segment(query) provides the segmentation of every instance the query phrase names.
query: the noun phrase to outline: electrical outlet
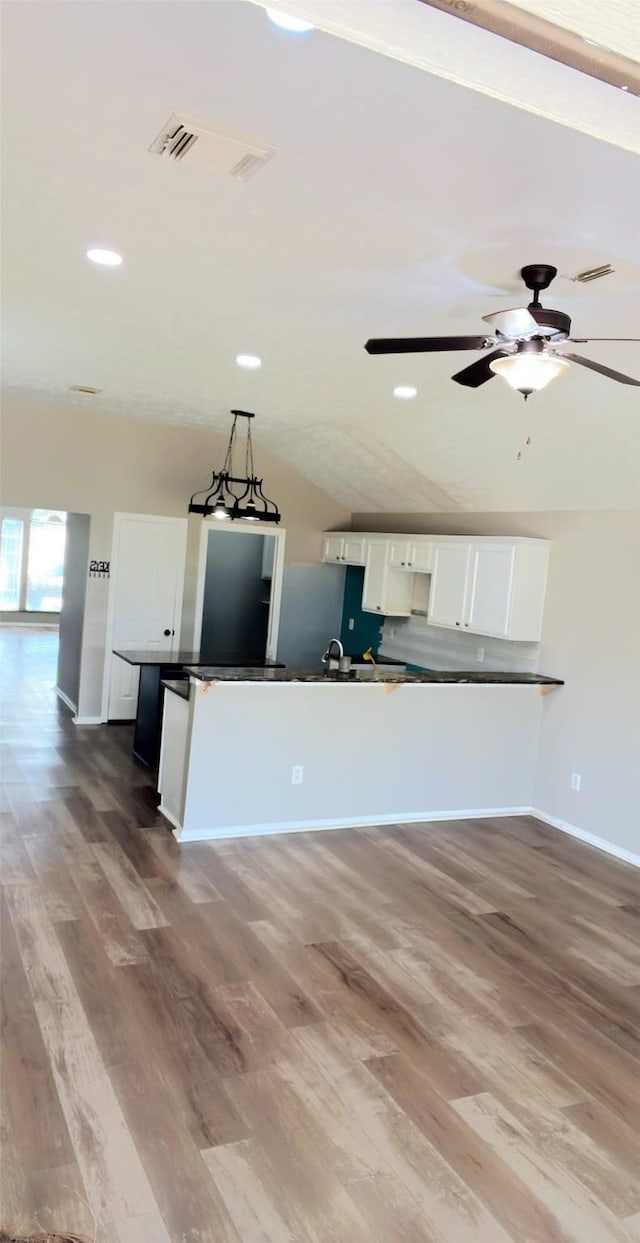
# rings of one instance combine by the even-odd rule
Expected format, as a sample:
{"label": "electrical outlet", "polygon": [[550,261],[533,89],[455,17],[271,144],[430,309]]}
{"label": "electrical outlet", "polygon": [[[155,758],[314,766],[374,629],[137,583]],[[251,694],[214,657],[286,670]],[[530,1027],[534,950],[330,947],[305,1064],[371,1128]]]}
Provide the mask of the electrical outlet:
{"label": "electrical outlet", "polygon": [[297,765],[292,767],[291,780],[291,784],[302,784],[303,780],[303,776],[304,770],[302,765]]}
{"label": "electrical outlet", "polygon": [[580,791],[581,785],[581,774],[577,773],[571,773],[571,789],[575,791]]}
{"label": "electrical outlet", "polygon": [[349,618],[348,621],[348,629],[349,631],[353,631],[355,626],[354,618]]}
{"label": "electrical outlet", "polygon": [[482,646],[477,649],[477,654],[476,659],[478,663],[484,662],[485,650]]}

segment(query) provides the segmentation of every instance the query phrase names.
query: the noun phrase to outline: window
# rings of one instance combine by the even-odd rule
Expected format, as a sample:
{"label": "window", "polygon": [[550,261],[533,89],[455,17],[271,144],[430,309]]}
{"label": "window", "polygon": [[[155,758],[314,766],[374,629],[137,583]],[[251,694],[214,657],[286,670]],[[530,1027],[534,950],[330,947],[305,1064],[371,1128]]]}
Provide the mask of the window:
{"label": "window", "polygon": [[11,611],[58,612],[61,608],[66,534],[66,512],[47,510],[26,510],[23,517],[3,516],[0,528],[0,610]]}
{"label": "window", "polygon": [[66,531],[66,514],[54,511],[42,510],[33,510],[30,527],[27,574],[26,609],[30,611],[61,611]]}
{"label": "window", "polygon": [[2,518],[0,544],[0,610],[18,610],[20,606],[22,558],[23,552],[24,524],[21,519],[13,518]]}

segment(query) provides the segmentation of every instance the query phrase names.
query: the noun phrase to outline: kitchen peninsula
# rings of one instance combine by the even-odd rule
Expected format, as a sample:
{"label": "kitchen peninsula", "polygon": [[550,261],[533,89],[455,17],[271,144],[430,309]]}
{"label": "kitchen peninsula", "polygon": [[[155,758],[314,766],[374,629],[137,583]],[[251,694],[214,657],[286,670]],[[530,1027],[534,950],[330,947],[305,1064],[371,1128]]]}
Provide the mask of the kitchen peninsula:
{"label": "kitchen peninsula", "polygon": [[532,807],[542,693],[563,683],[534,673],[442,671],[401,672],[378,668],[357,669],[345,676],[312,670],[205,667],[188,669],[190,684],[166,682],[159,778],[160,809],[183,841],[281,832],[526,812]]}

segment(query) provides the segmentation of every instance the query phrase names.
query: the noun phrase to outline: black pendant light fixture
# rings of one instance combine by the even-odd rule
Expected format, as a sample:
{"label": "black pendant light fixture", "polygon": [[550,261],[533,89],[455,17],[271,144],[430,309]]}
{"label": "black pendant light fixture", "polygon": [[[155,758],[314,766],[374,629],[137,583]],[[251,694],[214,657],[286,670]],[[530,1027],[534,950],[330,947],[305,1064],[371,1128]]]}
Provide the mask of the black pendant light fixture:
{"label": "black pendant light fixture", "polygon": [[[191,498],[187,512],[201,514],[206,517],[212,516],[220,520],[264,521],[278,524],[282,517],[275,503],[267,498],[262,489],[262,479],[258,479],[254,469],[251,422],[255,415],[246,411],[232,410],[233,421],[223,466],[219,472],[214,471],[208,488],[195,493]],[[246,419],[245,476],[234,474],[233,457],[237,436],[238,418]],[[204,501],[197,501],[198,497],[203,497]]]}

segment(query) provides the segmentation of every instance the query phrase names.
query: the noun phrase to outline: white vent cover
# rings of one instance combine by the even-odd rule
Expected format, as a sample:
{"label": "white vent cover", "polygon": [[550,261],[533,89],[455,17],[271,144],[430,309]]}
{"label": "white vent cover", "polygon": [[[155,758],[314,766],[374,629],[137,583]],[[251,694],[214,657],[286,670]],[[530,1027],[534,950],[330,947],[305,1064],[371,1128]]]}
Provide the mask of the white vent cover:
{"label": "white vent cover", "polygon": [[149,151],[175,161],[186,160],[220,174],[246,180],[256,172],[277,153],[277,148],[240,134],[221,126],[215,126],[184,114],[173,114],[149,147]]}

